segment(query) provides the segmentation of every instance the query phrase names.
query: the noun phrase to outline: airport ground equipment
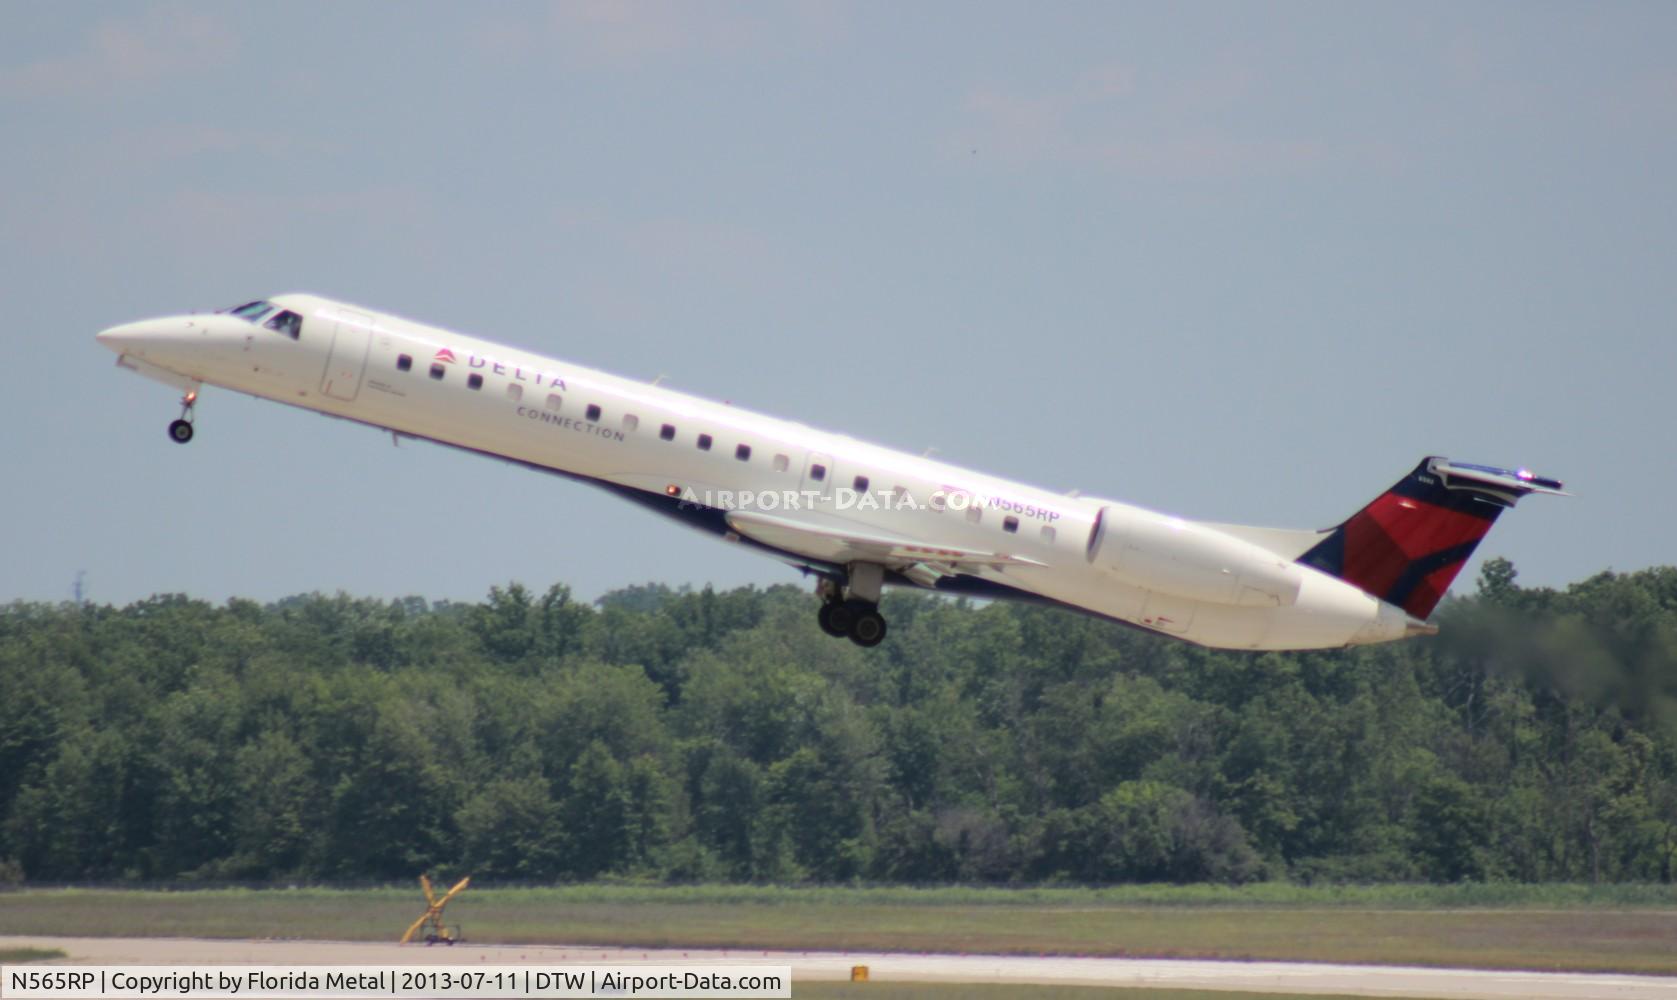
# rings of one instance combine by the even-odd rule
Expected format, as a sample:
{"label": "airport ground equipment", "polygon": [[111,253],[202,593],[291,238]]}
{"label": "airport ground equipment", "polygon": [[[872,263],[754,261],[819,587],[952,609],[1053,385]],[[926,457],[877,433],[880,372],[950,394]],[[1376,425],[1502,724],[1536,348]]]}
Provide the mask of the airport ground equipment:
{"label": "airport ground equipment", "polygon": [[423,939],[426,944],[442,943],[452,945],[461,939],[460,928],[443,925],[442,919],[443,910],[447,903],[469,886],[470,876],[462,879],[443,895],[438,897],[427,875],[421,874],[419,880],[428,903],[426,912],[410,926],[400,940],[402,944],[410,943],[423,931]]}

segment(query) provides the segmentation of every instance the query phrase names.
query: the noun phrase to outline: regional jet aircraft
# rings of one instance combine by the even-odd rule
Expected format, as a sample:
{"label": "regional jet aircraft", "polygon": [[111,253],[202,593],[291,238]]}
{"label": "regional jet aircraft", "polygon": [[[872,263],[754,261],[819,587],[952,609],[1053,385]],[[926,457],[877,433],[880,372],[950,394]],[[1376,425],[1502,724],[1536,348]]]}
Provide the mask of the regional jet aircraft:
{"label": "regional jet aircraft", "polygon": [[979,597],[1030,600],[1079,610],[1207,646],[1243,649],[1306,649],[1382,642],[1437,631],[1425,621],[1496,516],[1529,493],[1560,494],[1561,482],[1530,473],[1430,457],[1345,522],[1326,531],[1284,530],[1195,522],[1114,501],[1052,492],[309,294],[287,294],[207,315],[176,316],[115,326],[96,338],[119,355],[117,364],[182,390],[182,411],[167,430],[176,443],[191,441],[200,386],[215,385],[589,482],[711,533],[771,555],[815,575],[821,628],[868,648],[887,634],[878,606],[883,585],[905,585]]}

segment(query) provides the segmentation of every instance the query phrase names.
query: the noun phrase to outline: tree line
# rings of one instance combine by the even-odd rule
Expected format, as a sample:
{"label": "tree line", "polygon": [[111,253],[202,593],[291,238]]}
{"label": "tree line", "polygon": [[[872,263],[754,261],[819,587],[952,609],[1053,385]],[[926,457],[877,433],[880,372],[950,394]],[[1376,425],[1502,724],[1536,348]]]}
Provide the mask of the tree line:
{"label": "tree line", "polygon": [[514,583],[476,604],[304,595],[268,605],[159,596],[123,607],[16,602],[0,609],[0,882],[405,880],[426,869],[471,872],[477,880],[533,883],[615,877],[670,881],[964,883],[976,884],[1249,881],[1671,881],[1677,857],[1677,568],[1601,574],[1561,590],[1521,587],[1507,561],[1487,562],[1475,594],[1445,603],[1440,637],[1332,652],[1250,654],[1206,650],[1055,609],[889,592],[890,639],[869,651],[818,632],[809,595],[791,586],[718,591],[634,586],[587,605],[556,584],[539,595]]}

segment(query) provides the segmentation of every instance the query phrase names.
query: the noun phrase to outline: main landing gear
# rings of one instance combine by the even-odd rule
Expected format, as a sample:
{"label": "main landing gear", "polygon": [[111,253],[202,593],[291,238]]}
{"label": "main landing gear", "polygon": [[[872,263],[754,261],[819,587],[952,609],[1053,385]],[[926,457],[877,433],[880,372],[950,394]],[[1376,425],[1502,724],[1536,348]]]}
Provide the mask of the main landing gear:
{"label": "main landing gear", "polygon": [[189,443],[193,439],[194,433],[193,423],[195,403],[198,395],[197,391],[193,390],[185,394],[182,398],[182,406],[181,417],[170,423],[168,429],[169,438],[179,444]]}
{"label": "main landing gear", "polygon": [[887,629],[886,622],[874,606],[862,601],[833,601],[824,602],[818,613],[819,626],[828,634],[837,637],[848,637],[859,646],[870,647],[878,645],[884,639]]}
{"label": "main landing gear", "polygon": [[823,602],[818,614],[819,626],[829,635],[848,638],[864,648],[876,646],[885,638],[887,631],[886,621],[876,608],[883,579],[883,568],[875,564],[852,564],[848,567],[849,585],[843,587],[832,579],[822,578],[817,585],[817,593]]}

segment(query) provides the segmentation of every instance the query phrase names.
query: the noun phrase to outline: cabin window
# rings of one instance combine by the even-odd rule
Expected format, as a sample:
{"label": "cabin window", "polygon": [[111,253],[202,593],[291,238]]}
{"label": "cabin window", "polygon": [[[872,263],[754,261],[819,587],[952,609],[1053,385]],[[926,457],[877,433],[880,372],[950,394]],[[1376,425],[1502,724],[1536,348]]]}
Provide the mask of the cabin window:
{"label": "cabin window", "polygon": [[971,523],[976,524],[980,523],[982,516],[982,510],[977,504],[977,500],[971,500],[966,510],[966,519]]}
{"label": "cabin window", "polygon": [[827,472],[826,468],[823,464],[815,463],[810,466],[809,473],[810,479],[819,482],[825,480]]}
{"label": "cabin window", "polygon": [[697,447],[701,450],[707,451],[711,449],[713,442],[712,435],[700,433],[697,438]]}
{"label": "cabin window", "polygon": [[789,456],[782,454],[776,454],[773,459],[773,470],[779,472],[786,472],[789,468]]}
{"label": "cabin window", "polygon": [[602,412],[600,406],[596,404],[589,404],[586,409],[585,414],[587,420],[591,422],[596,422],[600,419]]}
{"label": "cabin window", "polygon": [[676,429],[673,425],[665,423],[661,427],[659,436],[663,441],[673,441],[676,434]]}
{"label": "cabin window", "polygon": [[748,461],[751,454],[751,446],[742,443],[736,446],[735,456],[737,460],[744,461]]}
{"label": "cabin window", "polygon": [[638,416],[633,414],[626,414],[623,418],[622,422],[623,430],[632,432],[638,429]]}
{"label": "cabin window", "polygon": [[469,388],[473,390],[480,390],[483,384],[483,378],[481,374],[475,373],[470,373],[467,382]]}
{"label": "cabin window", "polygon": [[523,387],[516,383],[509,383],[507,386],[507,394],[510,399],[517,401],[522,399],[523,391]]}
{"label": "cabin window", "polygon": [[1010,533],[1017,533],[1019,525],[1019,519],[1015,516],[1005,516],[1003,523],[1003,530]]}
{"label": "cabin window", "polygon": [[444,378],[445,370],[443,365],[439,363],[434,363],[430,366],[429,373],[431,378],[435,380],[441,380]]}
{"label": "cabin window", "polygon": [[556,412],[561,409],[562,401],[561,395],[557,393],[549,393],[546,399],[545,408],[550,411]]}
{"label": "cabin window", "polygon": [[288,310],[284,310],[265,322],[263,326],[296,340],[300,338],[301,315]]}
{"label": "cabin window", "polygon": [[853,478],[853,487],[856,492],[860,493],[864,493],[868,491],[870,479],[866,476],[859,475]]}
{"label": "cabin window", "polygon": [[1056,538],[1056,530],[1054,526],[1050,525],[1043,525],[1041,529],[1041,537],[1044,542],[1053,543]]}
{"label": "cabin window", "polygon": [[400,354],[396,361],[396,367],[398,371],[407,372],[411,370],[413,360],[411,356],[406,354]]}

